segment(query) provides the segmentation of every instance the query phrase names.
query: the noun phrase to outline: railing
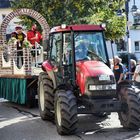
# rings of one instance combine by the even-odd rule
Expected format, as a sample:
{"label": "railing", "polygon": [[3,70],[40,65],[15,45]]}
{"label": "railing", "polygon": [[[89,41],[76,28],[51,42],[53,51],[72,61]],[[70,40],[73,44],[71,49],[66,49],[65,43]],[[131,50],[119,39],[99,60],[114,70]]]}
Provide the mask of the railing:
{"label": "railing", "polygon": [[[33,49],[33,48],[29,50],[32,52],[34,52],[35,56],[34,57],[32,55],[32,58],[34,58],[35,61],[34,61],[33,65],[37,67],[39,63],[42,63],[44,59],[43,58],[43,47],[39,44],[36,42],[35,45],[35,49]],[[40,57],[39,58],[39,56],[40,56]]]}
{"label": "railing", "polygon": [[[39,64],[43,62],[43,48],[40,44],[36,43],[35,46],[35,48],[23,48],[19,50],[17,50],[15,46],[7,46],[8,49],[3,49],[5,50],[1,51],[1,55],[0,53],[2,60],[1,68],[0,69],[1,73],[6,74],[4,70],[5,69],[9,70],[8,69],[12,71],[12,74],[19,74],[30,75],[34,75],[35,73],[31,72],[38,68]],[[34,56],[33,54],[34,52]]]}

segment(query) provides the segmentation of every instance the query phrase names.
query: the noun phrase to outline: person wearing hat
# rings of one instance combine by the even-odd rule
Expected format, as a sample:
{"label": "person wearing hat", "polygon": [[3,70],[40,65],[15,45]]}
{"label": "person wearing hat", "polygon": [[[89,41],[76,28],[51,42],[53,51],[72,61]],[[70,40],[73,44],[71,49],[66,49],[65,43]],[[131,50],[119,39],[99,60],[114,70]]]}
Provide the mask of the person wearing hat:
{"label": "person wearing hat", "polygon": [[18,45],[17,48],[20,49],[22,48],[22,45],[24,40],[26,36],[23,32],[22,27],[18,26],[14,29],[16,29],[16,37],[18,41]]}
{"label": "person wearing hat", "polygon": [[117,56],[115,56],[114,59],[114,66],[113,70],[115,77],[117,85],[118,84],[122,81],[124,77],[123,64],[120,62],[122,61],[121,58],[120,58]]}
{"label": "person wearing hat", "polygon": [[[26,36],[23,32],[22,27],[18,26],[15,28],[16,32],[17,46],[17,66],[20,68],[23,64],[23,52],[22,48],[23,42],[26,37]],[[21,59],[21,63],[20,65],[20,61]]]}

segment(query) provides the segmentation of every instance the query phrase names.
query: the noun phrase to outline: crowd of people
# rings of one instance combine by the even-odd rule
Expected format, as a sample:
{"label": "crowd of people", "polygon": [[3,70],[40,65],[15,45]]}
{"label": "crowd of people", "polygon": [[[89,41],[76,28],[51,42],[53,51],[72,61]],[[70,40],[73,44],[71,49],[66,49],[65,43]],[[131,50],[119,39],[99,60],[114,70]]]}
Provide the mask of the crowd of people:
{"label": "crowd of people", "polygon": [[110,59],[111,69],[113,70],[116,81],[117,85],[118,84],[123,80],[133,80],[136,86],[140,86],[140,60],[139,63],[138,65],[137,63],[134,59],[130,59],[130,67],[128,68],[123,64],[122,63],[122,59],[120,57],[116,56],[115,55],[114,59]]}
{"label": "crowd of people", "polygon": [[17,51],[17,67],[19,67],[20,68],[23,64],[23,47],[30,47],[32,49],[31,53],[34,58],[35,56],[35,42],[39,43],[39,45],[42,39],[42,36],[40,32],[37,29],[37,25],[35,24],[33,24],[30,31],[29,29],[27,32],[27,33],[26,35],[23,31],[23,28],[21,26],[17,26],[15,29],[15,31],[11,33],[11,37],[8,43],[9,45],[12,41],[16,47]]}

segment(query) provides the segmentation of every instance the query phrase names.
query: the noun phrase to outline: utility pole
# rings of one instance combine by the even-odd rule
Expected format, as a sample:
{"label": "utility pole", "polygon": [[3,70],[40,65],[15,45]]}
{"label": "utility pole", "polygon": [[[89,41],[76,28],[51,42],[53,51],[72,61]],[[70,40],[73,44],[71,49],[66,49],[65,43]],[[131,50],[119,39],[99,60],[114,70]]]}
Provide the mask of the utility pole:
{"label": "utility pole", "polygon": [[[129,4],[130,0],[125,0],[125,5],[126,19],[126,32],[127,40],[127,44],[128,58],[128,72],[131,72],[131,67],[130,60],[131,46],[131,42],[129,28]],[[131,74],[127,75],[129,76],[129,81],[131,78]]]}

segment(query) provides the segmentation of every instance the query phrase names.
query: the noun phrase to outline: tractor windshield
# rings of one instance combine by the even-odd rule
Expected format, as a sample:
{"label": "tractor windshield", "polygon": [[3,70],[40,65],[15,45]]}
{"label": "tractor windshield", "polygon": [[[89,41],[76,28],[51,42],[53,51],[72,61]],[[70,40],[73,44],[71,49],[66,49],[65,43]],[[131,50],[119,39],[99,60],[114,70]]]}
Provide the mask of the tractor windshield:
{"label": "tractor windshield", "polygon": [[103,38],[103,36],[102,32],[97,32],[93,31],[95,32],[78,32],[76,33],[75,31],[75,37],[74,35],[75,41],[75,55],[76,61],[83,60],[97,60],[106,62],[107,60],[105,50],[105,46]]}

